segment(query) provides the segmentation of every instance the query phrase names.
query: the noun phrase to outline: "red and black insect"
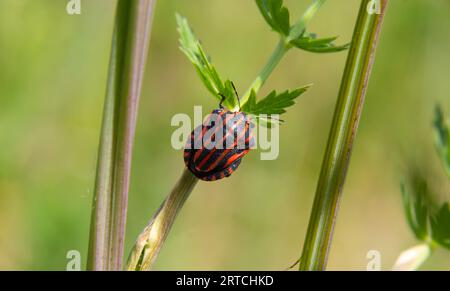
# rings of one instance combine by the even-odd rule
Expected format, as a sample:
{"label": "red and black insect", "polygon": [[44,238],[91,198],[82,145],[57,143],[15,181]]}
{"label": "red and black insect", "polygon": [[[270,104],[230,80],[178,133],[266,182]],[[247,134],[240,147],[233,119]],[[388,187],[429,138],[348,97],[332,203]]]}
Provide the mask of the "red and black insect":
{"label": "red and black insect", "polygon": [[[242,157],[247,154],[254,144],[254,140],[251,129],[252,125],[248,116],[244,112],[240,111],[240,103],[239,106],[239,111],[235,112],[230,111],[223,108],[222,104],[226,97],[221,95],[222,99],[219,105],[219,109],[215,109],[208,115],[203,124],[197,127],[191,134],[184,151],[184,162],[188,169],[198,178],[205,181],[215,181],[229,176],[237,169],[241,162]],[[235,88],[235,93],[239,103],[239,98]]]}

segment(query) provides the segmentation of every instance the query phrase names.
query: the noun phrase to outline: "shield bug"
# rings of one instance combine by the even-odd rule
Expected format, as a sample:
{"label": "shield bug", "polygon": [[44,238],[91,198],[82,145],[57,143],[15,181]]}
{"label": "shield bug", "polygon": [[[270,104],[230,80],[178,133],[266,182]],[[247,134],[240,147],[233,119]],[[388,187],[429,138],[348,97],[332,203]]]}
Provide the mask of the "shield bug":
{"label": "shield bug", "polygon": [[239,111],[234,112],[224,109],[222,104],[226,97],[221,94],[222,99],[219,104],[219,108],[212,111],[205,119],[203,123],[192,132],[186,144],[184,151],[184,161],[187,168],[198,178],[205,181],[215,181],[229,176],[237,169],[241,162],[242,157],[247,154],[254,144],[254,140],[251,129],[252,125],[247,114],[241,111],[240,106],[239,97],[233,83],[233,88],[239,104]]}

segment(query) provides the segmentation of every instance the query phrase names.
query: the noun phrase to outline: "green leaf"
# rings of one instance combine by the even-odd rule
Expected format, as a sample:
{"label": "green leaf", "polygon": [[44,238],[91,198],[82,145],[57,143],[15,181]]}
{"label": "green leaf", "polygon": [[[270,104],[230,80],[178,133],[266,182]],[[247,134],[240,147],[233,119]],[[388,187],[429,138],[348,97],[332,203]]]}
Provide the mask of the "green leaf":
{"label": "green leaf", "polygon": [[266,21],[271,27],[275,31],[279,33],[283,36],[288,36],[290,31],[290,27],[289,12],[287,8],[283,6],[283,0],[256,0],[256,3],[262,15]]}
{"label": "green leaf", "polygon": [[201,43],[196,37],[189,25],[187,19],[176,13],[176,17],[179,35],[180,48],[194,66],[201,80],[209,92],[213,94],[216,98],[220,100],[222,99],[221,94],[225,96],[226,98],[223,104],[231,109],[237,107],[237,99],[232,88],[231,81],[227,80],[223,82],[216,69],[211,63],[211,60],[202,47]]}
{"label": "green leaf", "polygon": [[256,107],[256,94],[254,90],[252,90],[248,99],[246,103],[242,106],[241,110],[248,113],[252,114],[254,111]]}
{"label": "green leaf", "polygon": [[438,105],[435,110],[435,115],[434,126],[436,139],[435,144],[436,144],[436,148],[440,157],[441,158],[447,173],[447,174],[450,179],[450,143],[449,139],[450,131],[448,123],[444,115],[442,108]]}
{"label": "green leaf", "polygon": [[401,188],[403,197],[403,203],[408,223],[416,237],[420,240],[432,246],[438,245],[445,248],[450,249],[450,207],[448,202],[443,203],[440,207],[437,203],[433,201],[433,195],[427,185],[425,178],[415,171],[410,178],[410,182],[408,186],[404,183],[401,184]]}
{"label": "green leaf", "polygon": [[432,237],[433,241],[439,244],[441,246],[450,249],[450,206],[448,203],[444,203],[441,207],[437,214],[431,217],[431,225]]}
{"label": "green leaf", "polygon": [[300,19],[293,25],[291,26],[289,35],[287,38],[288,41],[299,38],[305,33],[306,27],[311,20],[316,14],[319,10],[322,5],[327,1],[325,0],[314,0],[304,13]]}
{"label": "green leaf", "polygon": [[425,241],[429,238],[428,219],[429,212],[428,209],[428,203],[426,199],[427,195],[427,185],[425,181],[420,179],[413,182],[414,186],[409,191],[404,183],[401,184],[401,188],[404,208],[408,223],[416,237],[420,240]]}
{"label": "green leaf", "polygon": [[350,44],[340,45],[342,46],[335,46],[334,41],[339,37],[332,37],[317,39],[316,34],[308,34],[310,35],[300,37],[296,39],[291,40],[290,43],[294,46],[303,50],[316,53],[328,53],[337,52],[345,50],[349,48]]}
{"label": "green leaf", "polygon": [[285,108],[289,107],[295,104],[294,99],[298,97],[308,89],[310,85],[290,91],[286,90],[285,92],[279,94],[275,91],[273,91],[264,98],[258,102],[256,102],[256,95],[253,90],[247,102],[241,110],[251,114],[257,115],[262,114],[282,114],[286,112]]}
{"label": "green leaf", "polygon": [[287,90],[279,94],[275,91],[273,91],[264,98],[258,102],[256,100],[256,93],[252,90],[248,100],[242,107],[241,110],[245,112],[256,116],[257,120],[261,122],[269,127],[271,123],[277,123],[284,122],[276,117],[272,117],[271,115],[280,115],[286,112],[286,108],[291,106],[295,104],[294,100],[306,91],[311,85],[309,85],[290,91]]}

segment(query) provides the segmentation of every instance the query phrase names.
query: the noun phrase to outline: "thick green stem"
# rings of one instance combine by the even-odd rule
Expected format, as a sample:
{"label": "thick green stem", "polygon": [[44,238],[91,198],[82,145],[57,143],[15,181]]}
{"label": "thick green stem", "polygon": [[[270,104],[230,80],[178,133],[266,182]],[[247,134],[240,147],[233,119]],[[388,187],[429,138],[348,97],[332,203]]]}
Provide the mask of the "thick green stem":
{"label": "thick green stem", "polygon": [[388,1],[384,0],[379,1],[381,10],[379,14],[375,13],[369,14],[367,7],[374,2],[370,0],[362,0],[345,69],[339,93],[338,98],[317,188],[306,237],[300,262],[300,270],[321,270],[325,269],[340,200],[353,144],[357,130],[366,91],[375,55],[375,51],[380,33],[386,6]]}
{"label": "thick green stem", "polygon": [[126,269],[131,271],[138,270],[150,270],[151,267],[168,235],[172,225],[176,217],[179,212],[198,181],[198,179],[185,168],[181,177],[169,195],[164,201],[151,220],[139,236],[129,256],[127,267]]}
{"label": "thick green stem", "polygon": [[96,180],[94,193],[87,268],[89,270],[120,270],[122,267],[123,249],[132,151],[139,99],[146,60],[154,5],[155,0],[119,0],[112,43],[110,62],[99,149]]}

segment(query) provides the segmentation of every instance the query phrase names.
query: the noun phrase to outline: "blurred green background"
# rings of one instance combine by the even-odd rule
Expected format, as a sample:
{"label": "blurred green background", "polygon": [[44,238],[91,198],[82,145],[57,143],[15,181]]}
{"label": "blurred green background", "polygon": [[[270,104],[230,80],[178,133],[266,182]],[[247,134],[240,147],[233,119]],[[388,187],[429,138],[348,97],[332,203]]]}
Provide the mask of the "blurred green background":
{"label": "blurred green background", "polygon": [[[82,0],[82,14],[71,16],[65,12],[66,0],[0,0],[0,269],[32,270],[62,270],[66,268],[68,250],[79,250],[85,267],[92,194],[114,15],[116,0]],[[431,127],[434,106],[438,102],[450,113],[450,2],[446,0],[391,0],[387,13],[371,81],[346,183],[329,262],[329,269],[365,270],[368,260],[365,255],[371,250],[380,250],[383,269],[390,269],[399,253],[417,242],[408,227],[403,212],[399,185],[411,164],[418,165],[432,178],[433,186],[444,200],[450,189],[434,149]],[[288,121],[280,130],[280,157],[273,161],[260,161],[258,151],[248,154],[237,173],[230,178],[213,183],[199,182],[178,218],[156,264],[158,270],[195,269],[216,270],[282,270],[300,256],[338,89],[347,53],[320,55],[292,49],[262,89],[262,94],[274,89],[282,90],[310,83],[315,84],[283,118]],[[175,113],[193,114],[193,105],[204,105],[204,111],[217,107],[217,101],[209,96],[191,65],[179,50],[174,16],[176,11],[187,17],[222,76],[232,79],[241,93],[245,90],[268,58],[277,41],[277,35],[269,30],[252,0],[164,0],[157,3],[147,67],[140,107],[132,172],[125,253],[127,255],[137,236],[179,177],[183,169],[182,152],[171,148],[170,138],[174,128],[169,123]],[[308,30],[322,36],[339,35],[339,44],[350,40],[360,0],[329,0],[312,22]],[[439,249],[422,269],[450,269],[450,253]],[[294,20],[298,17],[311,1],[286,0]]]}

